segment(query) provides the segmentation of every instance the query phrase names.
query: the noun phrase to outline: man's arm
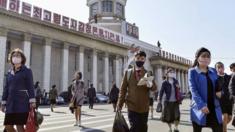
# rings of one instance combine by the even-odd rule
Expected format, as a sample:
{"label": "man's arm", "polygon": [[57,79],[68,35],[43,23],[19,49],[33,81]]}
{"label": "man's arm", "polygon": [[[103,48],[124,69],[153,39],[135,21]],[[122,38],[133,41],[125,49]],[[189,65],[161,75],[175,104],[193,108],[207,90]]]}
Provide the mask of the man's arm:
{"label": "man's arm", "polygon": [[127,80],[127,71],[126,71],[122,80],[121,87],[120,89],[118,101],[117,105],[119,109],[122,109],[123,105],[123,104],[125,101],[127,90],[128,83]]}

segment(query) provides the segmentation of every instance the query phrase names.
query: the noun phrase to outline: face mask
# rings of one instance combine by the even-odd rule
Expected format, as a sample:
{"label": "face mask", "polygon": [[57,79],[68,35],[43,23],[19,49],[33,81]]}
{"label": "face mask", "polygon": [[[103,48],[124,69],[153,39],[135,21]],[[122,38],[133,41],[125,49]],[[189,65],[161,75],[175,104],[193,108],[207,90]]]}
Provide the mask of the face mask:
{"label": "face mask", "polygon": [[168,77],[173,78],[177,77],[176,76],[176,74],[174,73],[168,73]]}
{"label": "face mask", "polygon": [[143,66],[145,62],[141,61],[136,61],[137,68],[138,67],[142,67]]}
{"label": "face mask", "polygon": [[200,58],[199,57],[198,62],[200,65],[209,66],[210,62],[210,59],[208,58]]}
{"label": "face mask", "polygon": [[20,64],[22,61],[21,57],[13,57],[12,60],[13,64]]}

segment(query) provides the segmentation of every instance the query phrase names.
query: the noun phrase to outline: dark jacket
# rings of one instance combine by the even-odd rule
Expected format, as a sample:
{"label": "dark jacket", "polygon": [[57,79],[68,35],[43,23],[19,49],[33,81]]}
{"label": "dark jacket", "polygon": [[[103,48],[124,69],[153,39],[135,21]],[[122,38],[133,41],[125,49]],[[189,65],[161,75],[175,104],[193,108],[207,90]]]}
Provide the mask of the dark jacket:
{"label": "dark jacket", "polygon": [[234,72],[231,76],[230,83],[229,81],[229,85],[228,88],[229,86],[229,91],[232,96],[235,97],[235,74]]}
{"label": "dark jacket", "polygon": [[96,91],[94,87],[88,89],[87,97],[90,98],[95,98],[96,96]]}
{"label": "dark jacket", "polygon": [[49,92],[49,99],[51,100],[55,100],[57,98],[58,94],[57,89],[56,88],[52,88]]}
{"label": "dark jacket", "polygon": [[20,113],[29,112],[30,107],[30,103],[35,102],[35,97],[33,81],[33,77],[31,69],[29,69],[25,66],[23,65],[20,70],[15,73],[14,72],[13,70],[9,70],[6,77],[6,81],[3,92],[2,100],[2,104],[5,105],[6,105],[6,113]]}
{"label": "dark jacket", "polygon": [[[172,90],[171,92],[172,86],[169,81],[165,80],[162,84],[162,86],[160,90],[160,94],[159,98],[161,102],[164,94],[165,92],[166,97],[165,95],[164,101],[169,101],[171,94]],[[176,84],[177,86],[178,82],[176,79],[173,79],[173,83],[175,90],[175,94],[176,92],[176,88],[177,90]]]}
{"label": "dark jacket", "polygon": [[225,74],[225,76],[221,77],[219,76],[217,80],[216,81],[216,91],[220,91],[222,92],[222,96],[220,100],[221,101],[221,105],[229,105],[233,104],[233,100],[231,94],[230,94],[228,86],[229,86],[230,79],[231,77],[229,75]]}
{"label": "dark jacket", "polygon": [[111,102],[117,102],[119,93],[119,89],[115,87],[116,88],[113,88],[111,89],[109,97]]}

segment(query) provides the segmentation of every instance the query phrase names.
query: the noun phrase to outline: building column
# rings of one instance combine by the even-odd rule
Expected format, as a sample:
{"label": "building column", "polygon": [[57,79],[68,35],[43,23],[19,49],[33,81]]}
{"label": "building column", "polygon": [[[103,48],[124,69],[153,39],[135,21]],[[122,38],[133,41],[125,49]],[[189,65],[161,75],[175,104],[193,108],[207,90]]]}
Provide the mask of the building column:
{"label": "building column", "polygon": [[185,89],[186,91],[184,92],[188,93],[189,90],[188,85],[188,79],[187,70],[184,75],[185,77]]}
{"label": "building column", "polygon": [[163,72],[162,67],[161,65],[157,65],[156,67],[155,74],[155,78],[157,82],[157,86],[160,91],[162,83],[163,79],[162,81],[163,74],[162,70]]}
{"label": "building column", "polygon": [[[80,46],[79,51],[79,71],[82,73],[83,77],[84,77],[84,52],[85,48],[82,46]],[[83,79],[84,79],[84,78],[83,78]]]}
{"label": "building column", "polygon": [[25,65],[30,68],[31,60],[31,34],[29,33],[25,33],[24,36],[23,49],[26,59],[27,60]]}
{"label": "building column", "polygon": [[63,52],[63,60],[62,58],[63,63],[62,65],[63,69],[61,70],[63,70],[62,73],[62,91],[67,91],[68,83],[68,74],[69,60],[69,45],[66,43],[64,43]]}
{"label": "building column", "polygon": [[52,39],[50,38],[45,38],[44,54],[44,66],[43,81],[43,88],[47,91],[45,92],[49,92],[50,86],[50,81],[51,65],[51,49]]}
{"label": "building column", "polygon": [[181,73],[181,92],[185,92],[185,82],[184,75],[184,71],[179,72]]}
{"label": "building column", "polygon": [[97,74],[98,70],[97,72],[98,67],[97,62],[97,50],[95,49],[93,49],[93,72],[92,76],[93,82],[92,80],[93,85],[97,92],[98,89],[97,80]]}
{"label": "building column", "polygon": [[7,31],[8,33],[7,29],[0,28],[0,93],[4,92],[3,91],[4,84],[5,70],[6,55],[7,41]]}
{"label": "building column", "polygon": [[106,51],[104,58],[105,56],[104,61],[104,66],[105,64],[104,69],[104,77],[105,81],[104,79],[105,89],[105,90],[106,95],[109,91],[109,55]]}
{"label": "building column", "polygon": [[120,67],[120,57],[121,56],[117,55],[115,61],[115,71],[116,75],[115,80],[116,78],[115,82],[117,87],[119,88],[120,86],[120,82],[121,84],[120,79],[122,70],[121,72]]}
{"label": "building column", "polygon": [[177,70],[177,79],[180,86],[181,88],[181,79],[180,70]]}

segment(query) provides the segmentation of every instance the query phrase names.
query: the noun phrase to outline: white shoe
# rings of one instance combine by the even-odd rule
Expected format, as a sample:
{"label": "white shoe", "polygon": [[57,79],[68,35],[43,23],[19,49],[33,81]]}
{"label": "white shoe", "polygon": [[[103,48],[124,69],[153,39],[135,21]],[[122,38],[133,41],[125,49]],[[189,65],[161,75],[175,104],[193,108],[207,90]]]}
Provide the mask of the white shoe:
{"label": "white shoe", "polygon": [[79,120],[78,123],[79,127],[81,127],[81,120]]}
{"label": "white shoe", "polygon": [[78,126],[78,121],[76,121],[74,125],[74,126]]}

